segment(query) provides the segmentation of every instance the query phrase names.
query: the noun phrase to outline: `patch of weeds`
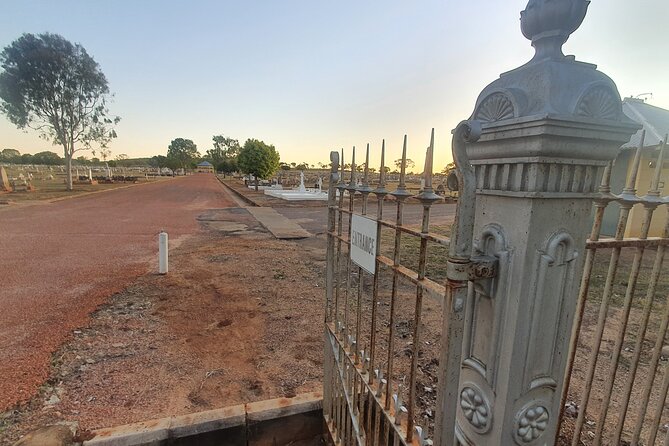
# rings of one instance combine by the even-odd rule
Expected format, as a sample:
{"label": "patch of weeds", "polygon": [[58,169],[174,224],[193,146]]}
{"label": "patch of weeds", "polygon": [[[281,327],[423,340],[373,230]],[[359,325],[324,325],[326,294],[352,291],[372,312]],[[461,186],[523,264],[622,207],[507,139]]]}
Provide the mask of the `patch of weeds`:
{"label": "patch of weeds", "polygon": [[276,280],[283,280],[287,278],[287,277],[282,271],[278,271],[274,273],[273,278]]}

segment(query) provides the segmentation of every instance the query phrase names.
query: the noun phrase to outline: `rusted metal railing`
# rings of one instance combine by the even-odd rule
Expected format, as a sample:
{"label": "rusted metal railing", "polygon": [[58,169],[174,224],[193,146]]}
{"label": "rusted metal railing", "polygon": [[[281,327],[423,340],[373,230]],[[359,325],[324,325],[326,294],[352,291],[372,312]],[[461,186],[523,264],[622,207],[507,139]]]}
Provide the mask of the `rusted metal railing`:
{"label": "rusted metal railing", "polygon": [[[424,296],[432,297],[437,306],[443,302],[446,288],[443,283],[437,283],[426,275],[429,244],[448,245],[449,238],[430,232],[430,216],[432,204],[442,199],[432,190],[432,169],[434,146],[434,131],[426,155],[423,190],[415,196],[407,188],[407,137],[404,138],[398,186],[394,191],[387,190],[385,140],[381,147],[381,162],[376,188],[370,185],[369,144],[365,156],[364,171],[359,183],[354,148],[348,181],[344,180],[344,157],[333,151],[329,191],[328,218],[327,291],[324,412],[331,439],[336,444],[374,445],[383,444],[406,445],[427,445],[433,443],[428,438],[429,428],[418,425],[417,392],[423,318]],[[376,198],[376,214],[371,219],[377,221],[376,272],[373,276],[349,259],[352,219],[354,215],[370,218],[368,211],[370,194]],[[398,306],[412,295],[406,291],[409,286],[414,288],[414,297],[410,350],[410,364],[401,371],[408,374],[407,380],[401,378],[396,366],[399,348],[396,344],[398,320]],[[419,231],[404,224],[404,206],[411,196],[419,201],[423,208]],[[411,238],[419,244],[418,266],[415,271],[402,263],[402,247]],[[382,233],[384,229],[393,233],[392,256],[382,255]],[[385,201],[389,196],[394,198],[395,215],[392,221],[384,220]],[[390,283],[390,293],[381,291],[389,287],[384,280]],[[387,311],[380,310],[387,305]]]}
{"label": "rusted metal railing", "polygon": [[[669,219],[666,214],[669,197],[661,197],[661,190],[666,141],[660,145],[648,191],[642,196],[637,195],[637,186],[643,168],[644,134],[632,162],[625,187],[618,196],[611,193],[611,166],[606,168],[595,203],[594,223],[587,245],[585,264],[574,327],[567,380],[563,396],[569,412],[562,415],[562,432],[572,430],[568,417],[575,416],[570,445],[655,445],[663,419],[666,424],[665,404],[669,385],[669,370],[660,360],[669,322],[669,295],[658,292],[660,282],[668,276],[664,263],[666,247],[669,243]],[[614,202],[620,204],[616,232],[612,238],[601,238],[602,225],[607,207]],[[593,286],[598,263],[596,255],[609,255],[606,276],[602,289]],[[630,215],[634,207],[643,214],[638,237],[626,237],[631,225]],[[665,218],[664,228],[660,237],[649,237],[653,218]],[[615,291],[621,287],[626,289],[621,302]],[[652,269],[644,260],[651,249]],[[669,444],[669,435],[664,434],[660,444]],[[627,274],[621,277],[621,269],[626,269]]]}

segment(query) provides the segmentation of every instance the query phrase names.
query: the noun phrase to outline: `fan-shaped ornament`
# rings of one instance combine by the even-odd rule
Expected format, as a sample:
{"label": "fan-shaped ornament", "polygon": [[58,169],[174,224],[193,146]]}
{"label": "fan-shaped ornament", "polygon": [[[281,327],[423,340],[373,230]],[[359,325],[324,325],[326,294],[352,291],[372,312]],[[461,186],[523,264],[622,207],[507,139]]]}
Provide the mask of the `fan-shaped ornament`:
{"label": "fan-shaped ornament", "polygon": [[616,96],[609,88],[603,87],[595,87],[586,92],[579,101],[575,113],[580,116],[599,119],[616,120],[620,119],[621,109],[620,101]]}
{"label": "fan-shaped ornament", "polygon": [[482,101],[475,114],[475,119],[485,122],[494,122],[512,118],[515,116],[513,103],[511,101],[504,93],[493,93]]}

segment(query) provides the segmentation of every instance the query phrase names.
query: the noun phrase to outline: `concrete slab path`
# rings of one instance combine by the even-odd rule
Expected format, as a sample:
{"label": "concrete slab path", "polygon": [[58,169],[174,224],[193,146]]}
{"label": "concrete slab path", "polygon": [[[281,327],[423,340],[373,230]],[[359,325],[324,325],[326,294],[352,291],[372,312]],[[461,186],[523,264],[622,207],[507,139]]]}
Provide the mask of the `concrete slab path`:
{"label": "concrete slab path", "polygon": [[268,207],[248,207],[247,210],[268,230],[278,239],[296,239],[307,238],[312,235],[300,226],[279,213],[275,209]]}

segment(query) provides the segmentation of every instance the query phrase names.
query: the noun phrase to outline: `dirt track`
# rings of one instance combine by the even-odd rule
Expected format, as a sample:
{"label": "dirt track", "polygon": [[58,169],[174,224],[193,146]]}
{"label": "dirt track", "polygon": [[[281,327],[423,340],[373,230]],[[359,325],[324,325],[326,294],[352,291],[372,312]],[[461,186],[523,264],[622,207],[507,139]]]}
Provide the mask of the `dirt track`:
{"label": "dirt track", "polygon": [[137,277],[152,270],[157,250],[157,233],[162,229],[167,231],[173,244],[179,243],[179,238],[197,230],[196,216],[207,209],[235,206],[232,200],[212,175],[197,175],[52,203],[0,210],[0,346],[0,412],[18,402],[29,399],[48,375],[51,355],[74,330],[86,322],[89,314],[110,295],[123,289]]}

